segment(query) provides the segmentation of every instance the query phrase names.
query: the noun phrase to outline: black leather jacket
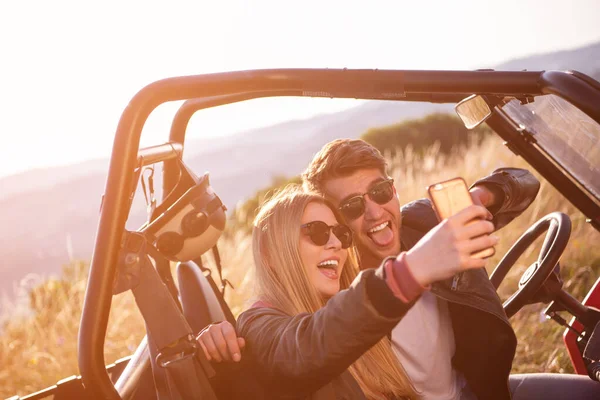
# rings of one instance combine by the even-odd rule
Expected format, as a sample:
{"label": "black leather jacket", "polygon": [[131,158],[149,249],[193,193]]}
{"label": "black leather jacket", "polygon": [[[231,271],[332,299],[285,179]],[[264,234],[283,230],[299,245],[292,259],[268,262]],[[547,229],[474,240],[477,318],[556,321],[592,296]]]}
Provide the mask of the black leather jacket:
{"label": "black leather jacket", "polygon": [[[272,308],[253,308],[242,313],[238,320],[238,333],[246,339],[247,345],[244,356],[247,367],[260,383],[266,398],[327,399],[364,399],[364,394],[346,369],[371,346],[390,332],[412,305],[404,303],[394,296],[385,282],[384,269],[380,268],[362,271],[349,289],[341,291],[316,313],[291,316]],[[508,378],[516,348],[516,338],[503,310],[501,303],[484,269],[462,272],[453,278],[433,284],[431,292],[447,301],[455,335],[456,349],[453,365],[463,373],[474,393],[481,399],[509,399]],[[534,199],[539,189],[539,182],[527,171],[519,169],[501,169],[474,184],[488,187],[505,200],[493,211],[495,227],[500,228],[524,211]],[[438,222],[429,200],[419,200],[402,207],[402,244],[405,251],[411,247]]]}
{"label": "black leather jacket", "polygon": [[[501,302],[484,268],[463,272],[447,280],[434,283],[431,290],[433,294],[447,301],[455,335],[456,350],[453,362],[454,366],[463,373],[474,393],[481,399],[510,399],[508,379],[516,348],[516,337],[503,309]],[[499,207],[490,210],[494,216],[493,222],[497,230],[503,227],[527,208],[535,198],[539,190],[539,182],[529,171],[513,168],[503,168],[495,171],[489,176],[478,181],[474,185],[483,185],[504,198]],[[403,224],[401,239],[403,250],[408,250],[439,222],[428,200],[419,200],[408,204],[402,208]]]}

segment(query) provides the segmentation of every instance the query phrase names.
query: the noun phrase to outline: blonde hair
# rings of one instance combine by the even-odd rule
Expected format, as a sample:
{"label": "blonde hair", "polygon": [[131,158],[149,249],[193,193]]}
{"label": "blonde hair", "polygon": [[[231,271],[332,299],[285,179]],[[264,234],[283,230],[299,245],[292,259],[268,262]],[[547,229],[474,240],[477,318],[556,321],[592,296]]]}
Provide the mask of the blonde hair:
{"label": "blonde hair", "polygon": [[[313,313],[324,306],[326,301],[311,283],[301,261],[299,250],[300,226],[304,211],[308,204],[315,202],[327,205],[339,220],[337,213],[333,206],[321,196],[305,192],[297,185],[290,185],[275,195],[263,206],[254,220],[253,235],[253,250],[256,269],[256,293],[259,299],[279,309],[289,315],[294,315],[305,312]],[[389,399],[402,398],[417,399],[416,393],[395,355],[388,337],[384,337],[350,366],[349,370],[358,383],[368,399]],[[358,273],[357,255],[352,246],[349,250],[349,256],[340,276],[340,289],[347,289]]]}

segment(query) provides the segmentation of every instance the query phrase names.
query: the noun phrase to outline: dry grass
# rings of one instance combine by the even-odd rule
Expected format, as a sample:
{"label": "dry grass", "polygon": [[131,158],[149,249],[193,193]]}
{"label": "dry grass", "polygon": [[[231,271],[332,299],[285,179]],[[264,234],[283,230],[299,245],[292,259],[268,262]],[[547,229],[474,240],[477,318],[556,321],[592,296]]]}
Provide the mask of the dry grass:
{"label": "dry grass", "polygon": [[[50,279],[29,294],[30,312],[8,319],[0,331],[0,399],[16,394],[24,395],[54,384],[59,380],[69,376],[79,374],[77,363],[77,337],[82,305],[85,291],[87,265],[82,262],[75,262],[64,270],[62,279]],[[114,296],[104,349],[105,359],[110,363],[133,352],[144,334],[144,325],[131,293]],[[12,312],[6,303],[3,308],[5,313]]]}
{"label": "dry grass", "polygon": [[[48,281],[30,297],[31,313],[19,316],[13,307],[4,308],[4,317],[9,317],[0,331],[0,399],[15,394],[23,395],[53,384],[61,378],[78,373],[76,341],[86,277],[84,264],[78,263],[66,269],[62,279]],[[600,234],[585,222],[581,214],[543,180],[540,194],[528,211],[498,233],[501,238],[496,254],[489,264],[494,265],[525,229],[542,216],[553,211],[561,211],[570,215],[573,221],[572,239],[562,259],[562,272],[567,290],[581,300],[600,273]],[[388,160],[402,200],[406,202],[425,196],[425,187],[431,183],[457,176],[463,176],[469,183],[501,166],[527,167],[525,162],[502,147],[497,139],[491,138],[479,146],[471,146],[449,157],[439,157],[434,146],[423,160],[417,160],[409,150]],[[563,331],[559,326],[540,317],[541,304],[524,309],[511,320],[520,340],[513,372],[570,372],[572,369],[560,337]],[[250,274],[252,262],[250,238],[241,232],[236,232],[221,240],[220,250],[226,278],[232,282],[236,289],[227,291],[227,299],[235,314],[239,314],[252,293],[252,279]],[[108,363],[130,354],[144,333],[144,326],[130,293],[114,297],[105,347],[105,358]],[[500,289],[501,298],[506,298],[516,286],[516,281],[527,265],[534,260],[537,253],[533,250],[523,256]],[[208,256],[205,264],[212,264]]]}

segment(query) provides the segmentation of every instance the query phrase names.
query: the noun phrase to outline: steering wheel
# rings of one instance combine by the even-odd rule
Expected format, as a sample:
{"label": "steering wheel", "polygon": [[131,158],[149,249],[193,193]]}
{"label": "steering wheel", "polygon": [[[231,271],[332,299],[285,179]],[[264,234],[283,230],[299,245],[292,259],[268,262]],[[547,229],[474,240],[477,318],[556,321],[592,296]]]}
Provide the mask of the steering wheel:
{"label": "steering wheel", "polygon": [[547,232],[540,252],[537,259],[522,275],[518,285],[519,289],[502,304],[509,319],[531,300],[551,274],[565,249],[571,234],[571,220],[565,213],[553,212],[540,219],[525,232],[521,236],[504,256],[491,275],[490,280],[493,286],[497,289],[509,271],[518,259],[534,242],[542,233]]}

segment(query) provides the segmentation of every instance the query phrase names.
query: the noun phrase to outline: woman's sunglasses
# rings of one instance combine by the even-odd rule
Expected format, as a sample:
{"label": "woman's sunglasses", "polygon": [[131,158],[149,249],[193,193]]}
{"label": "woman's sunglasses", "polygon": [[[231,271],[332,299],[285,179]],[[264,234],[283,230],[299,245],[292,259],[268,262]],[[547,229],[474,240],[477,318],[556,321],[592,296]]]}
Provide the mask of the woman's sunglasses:
{"label": "woman's sunglasses", "polygon": [[323,246],[327,244],[329,240],[331,231],[340,240],[342,249],[346,249],[352,245],[352,231],[345,225],[328,226],[324,221],[313,221],[308,223],[301,225],[302,232],[309,236],[309,237],[314,244],[319,246]]}
{"label": "woman's sunglasses", "polygon": [[393,183],[393,179],[390,178],[376,184],[367,192],[361,195],[355,196],[345,201],[339,206],[339,210],[347,221],[351,221],[360,217],[365,211],[365,201],[364,196],[368,195],[371,200],[380,205],[386,204],[388,202],[392,199],[394,194]]}

